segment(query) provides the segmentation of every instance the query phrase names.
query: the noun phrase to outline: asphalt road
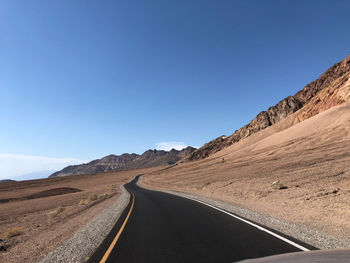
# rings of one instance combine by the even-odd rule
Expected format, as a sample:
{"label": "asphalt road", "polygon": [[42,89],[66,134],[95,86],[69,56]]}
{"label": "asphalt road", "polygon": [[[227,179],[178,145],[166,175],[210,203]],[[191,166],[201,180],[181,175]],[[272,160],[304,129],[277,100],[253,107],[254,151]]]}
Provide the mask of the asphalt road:
{"label": "asphalt road", "polygon": [[[126,185],[126,189],[135,195],[135,202],[129,218],[114,248],[108,258],[107,262],[130,263],[143,262],[157,263],[176,262],[233,262],[246,259],[300,251],[298,248],[250,225],[217,210],[195,201],[173,195],[141,188],[135,183],[138,178]],[[89,262],[97,262],[102,258],[126,217],[131,206],[130,203],[124,214],[104,243]]]}

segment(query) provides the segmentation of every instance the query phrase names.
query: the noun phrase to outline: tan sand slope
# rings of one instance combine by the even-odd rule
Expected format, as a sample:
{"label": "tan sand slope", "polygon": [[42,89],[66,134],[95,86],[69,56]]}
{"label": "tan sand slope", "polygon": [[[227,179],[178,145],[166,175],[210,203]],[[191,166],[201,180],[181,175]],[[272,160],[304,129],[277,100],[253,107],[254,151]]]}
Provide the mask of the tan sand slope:
{"label": "tan sand slope", "polygon": [[[350,103],[345,103],[345,104],[330,109],[330,110],[321,113],[310,119],[306,120],[278,133],[276,133],[256,143],[255,148],[257,150],[262,149],[284,143],[295,141],[307,137],[310,139],[314,138],[317,140],[334,142],[338,140],[345,140],[350,139]],[[294,146],[299,148],[306,147],[307,145],[298,144]]]}

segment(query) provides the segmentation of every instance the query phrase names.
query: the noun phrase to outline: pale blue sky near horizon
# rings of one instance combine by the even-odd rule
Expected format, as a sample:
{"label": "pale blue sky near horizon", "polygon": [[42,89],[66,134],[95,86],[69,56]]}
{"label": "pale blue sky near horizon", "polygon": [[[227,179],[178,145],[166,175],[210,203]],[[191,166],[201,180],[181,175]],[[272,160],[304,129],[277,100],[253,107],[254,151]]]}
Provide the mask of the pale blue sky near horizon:
{"label": "pale blue sky near horizon", "polygon": [[317,78],[327,69],[350,54],[349,14],[350,1],[271,1],[195,0],[163,1],[159,0],[111,1],[30,1],[0,0],[0,123],[0,179],[13,177],[42,170],[53,170],[68,164],[92,160],[110,154],[141,153],[148,149],[159,148],[174,145],[188,145],[199,146],[223,134],[229,135],[252,119],[261,111],[275,104],[286,96],[294,94],[308,83]]}

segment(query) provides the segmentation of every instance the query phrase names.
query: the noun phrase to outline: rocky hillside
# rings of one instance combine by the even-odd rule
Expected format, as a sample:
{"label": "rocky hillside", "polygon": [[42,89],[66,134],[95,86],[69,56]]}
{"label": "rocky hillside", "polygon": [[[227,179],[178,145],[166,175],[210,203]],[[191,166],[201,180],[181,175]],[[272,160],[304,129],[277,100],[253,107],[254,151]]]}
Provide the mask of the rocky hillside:
{"label": "rocky hillside", "polygon": [[109,155],[100,159],[94,160],[90,162],[85,164],[68,166],[60,171],[54,173],[49,177],[62,176],[74,175],[87,174],[91,174],[111,171],[124,170],[139,168],[146,168],[173,164],[177,162],[186,156],[192,153],[196,149],[190,146],[180,151],[173,149],[171,151],[155,150],[149,150],[145,152],[141,155],[135,154],[123,154],[119,156],[115,155]]}
{"label": "rocky hillside", "polygon": [[222,136],[207,143],[189,155],[186,159],[190,161],[202,159],[227,147],[255,133],[279,122],[294,113],[296,113],[294,123],[298,123],[332,107],[343,103],[350,100],[350,55],[347,58],[331,67],[316,80],[307,85],[293,96],[287,97],[274,106],[270,107],[267,111],[260,112],[250,123],[236,131],[230,136]]}

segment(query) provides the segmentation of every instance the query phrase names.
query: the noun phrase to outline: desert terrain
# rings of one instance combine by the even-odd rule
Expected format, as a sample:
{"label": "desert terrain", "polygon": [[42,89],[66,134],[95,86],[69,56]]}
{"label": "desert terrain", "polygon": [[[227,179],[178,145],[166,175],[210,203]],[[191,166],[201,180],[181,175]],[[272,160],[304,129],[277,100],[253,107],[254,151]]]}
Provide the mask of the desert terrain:
{"label": "desert terrain", "polygon": [[[313,228],[336,238],[350,240],[350,208],[348,203],[350,192],[350,55],[342,61],[335,64],[324,73],[293,96],[289,96],[265,111],[260,112],[252,121],[229,136],[222,136],[207,143],[198,149],[189,146],[181,151],[174,150],[168,151],[149,150],[140,155],[134,154],[110,155],[83,165],[69,166],[54,174],[48,179],[19,182],[6,182],[0,184],[0,262],[32,262],[45,255],[71,236],[105,208],[112,206],[120,193],[120,186],[140,174],[144,174],[141,180],[146,187],[182,192],[210,198],[252,210],[279,219]],[[119,169],[132,169],[128,171],[116,171]]]}
{"label": "desert terrain", "polygon": [[335,237],[344,238],[350,238],[350,208],[349,204],[350,190],[350,102],[329,109],[301,122],[295,124],[295,120],[301,112],[297,111],[278,123],[254,134],[204,159],[193,162],[183,161],[171,169],[151,173],[142,178],[143,185],[153,188],[159,188],[194,194],[219,200],[298,224],[309,226]]}
{"label": "desert terrain", "polygon": [[0,185],[0,262],[34,262],[38,259],[46,254],[71,236],[76,231],[85,225],[98,214],[116,201],[120,193],[120,185],[129,181],[137,175],[152,171],[160,168],[151,168],[126,171],[104,173],[88,175],[84,175],[61,177],[56,177],[47,179],[2,183]]}

